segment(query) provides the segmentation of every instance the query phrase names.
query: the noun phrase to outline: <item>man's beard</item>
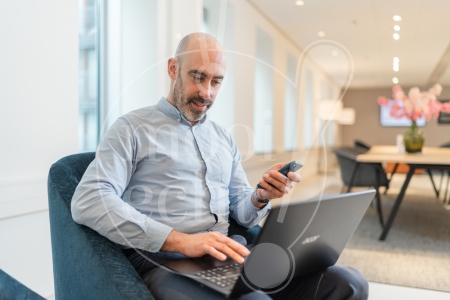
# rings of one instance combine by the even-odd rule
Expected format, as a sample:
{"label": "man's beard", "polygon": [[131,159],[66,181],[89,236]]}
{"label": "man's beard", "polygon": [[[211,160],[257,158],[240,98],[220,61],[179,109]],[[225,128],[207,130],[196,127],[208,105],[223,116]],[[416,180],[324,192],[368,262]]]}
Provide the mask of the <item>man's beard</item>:
{"label": "man's beard", "polygon": [[[200,97],[194,96],[188,97],[186,98],[182,91],[183,83],[178,73],[176,85],[175,83],[173,94],[175,105],[178,109],[188,121],[198,121],[202,119],[206,113],[211,107],[213,103],[213,101],[209,99],[204,99]],[[194,108],[191,104],[192,101],[200,105],[206,105],[206,111],[200,111]]]}

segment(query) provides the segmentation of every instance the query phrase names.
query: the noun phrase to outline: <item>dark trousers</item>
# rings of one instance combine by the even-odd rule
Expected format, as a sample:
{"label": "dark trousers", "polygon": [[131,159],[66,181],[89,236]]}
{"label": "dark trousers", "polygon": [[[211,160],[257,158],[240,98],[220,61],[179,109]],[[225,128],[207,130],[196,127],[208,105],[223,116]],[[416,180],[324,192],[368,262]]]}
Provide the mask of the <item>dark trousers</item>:
{"label": "dark trousers", "polygon": [[[338,300],[349,299],[368,299],[368,283],[358,271],[350,267],[345,266],[335,265],[323,271],[295,278],[282,290],[273,294],[265,294],[261,292],[252,292],[241,296],[238,300],[269,299],[334,299]],[[154,297],[158,300],[171,299],[183,300],[200,299],[226,299],[223,295],[216,292],[206,287],[203,287],[194,281],[186,277],[174,273],[161,266],[159,266],[171,260],[185,258],[181,254],[164,252],[152,253],[144,251],[136,252],[125,251],[128,259],[145,283]]]}

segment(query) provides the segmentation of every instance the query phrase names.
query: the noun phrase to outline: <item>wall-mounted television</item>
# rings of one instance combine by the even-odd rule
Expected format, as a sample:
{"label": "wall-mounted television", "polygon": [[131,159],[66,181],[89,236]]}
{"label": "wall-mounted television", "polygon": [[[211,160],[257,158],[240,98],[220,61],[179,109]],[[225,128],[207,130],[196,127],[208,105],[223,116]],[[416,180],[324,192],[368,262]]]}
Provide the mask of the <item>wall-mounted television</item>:
{"label": "wall-mounted television", "polygon": [[[405,117],[399,118],[392,117],[390,114],[392,105],[395,101],[396,100],[391,100],[389,105],[385,106],[380,106],[380,123],[382,126],[391,127],[407,127],[411,126],[412,122],[413,121],[411,121]],[[426,119],[424,115],[423,117],[417,120],[417,126],[425,126],[426,122]]]}
{"label": "wall-mounted television", "polygon": [[[450,124],[450,112],[442,112],[442,110],[439,114],[438,119],[438,124]],[[438,100],[442,103],[450,102],[450,100]]]}

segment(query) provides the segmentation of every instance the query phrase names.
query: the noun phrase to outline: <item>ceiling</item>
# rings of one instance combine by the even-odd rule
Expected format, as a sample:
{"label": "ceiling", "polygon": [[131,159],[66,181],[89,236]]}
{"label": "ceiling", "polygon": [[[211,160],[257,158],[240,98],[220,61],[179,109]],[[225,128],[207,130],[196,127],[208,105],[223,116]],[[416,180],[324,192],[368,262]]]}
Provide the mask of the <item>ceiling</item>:
{"label": "ceiling", "polygon": [[[427,87],[436,82],[450,86],[450,0],[304,0],[304,6],[295,5],[295,0],[248,0],[301,48],[309,48],[313,42],[321,41],[320,46],[314,47],[309,54],[321,67],[327,73],[342,83],[349,69],[349,61],[344,53],[346,48],[353,60],[354,72],[350,88],[360,88],[391,87],[393,77],[397,77],[402,86],[418,86]],[[400,26],[400,40],[393,40],[394,28],[396,24]],[[393,57],[399,57],[399,72],[393,70]],[[397,22],[393,20],[393,15],[400,15],[403,19]],[[325,37],[318,37],[318,31],[324,31]]]}

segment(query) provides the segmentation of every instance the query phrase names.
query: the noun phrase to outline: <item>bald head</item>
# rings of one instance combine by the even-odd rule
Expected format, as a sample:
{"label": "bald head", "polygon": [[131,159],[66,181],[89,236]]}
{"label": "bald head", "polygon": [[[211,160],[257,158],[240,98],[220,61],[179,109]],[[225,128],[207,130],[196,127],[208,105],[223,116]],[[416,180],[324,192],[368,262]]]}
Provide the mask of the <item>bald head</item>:
{"label": "bald head", "polygon": [[202,119],[213,104],[222,84],[225,74],[227,62],[224,49],[216,39],[210,35],[203,33],[194,33],[188,35],[181,40],[179,44],[174,58],[169,58],[168,63],[168,74],[171,80],[170,89],[169,93],[167,97],[167,101],[177,108],[192,125]]}
{"label": "bald head", "polygon": [[196,55],[201,54],[203,61],[208,62],[210,61],[209,52],[214,52],[225,58],[225,52],[223,46],[212,36],[208,34],[204,33],[194,33],[187,35],[179,42],[175,55],[175,57],[180,65],[180,67],[185,59],[192,56],[192,54]]}

